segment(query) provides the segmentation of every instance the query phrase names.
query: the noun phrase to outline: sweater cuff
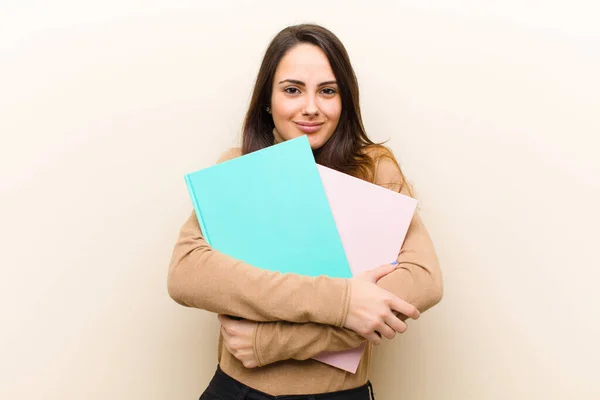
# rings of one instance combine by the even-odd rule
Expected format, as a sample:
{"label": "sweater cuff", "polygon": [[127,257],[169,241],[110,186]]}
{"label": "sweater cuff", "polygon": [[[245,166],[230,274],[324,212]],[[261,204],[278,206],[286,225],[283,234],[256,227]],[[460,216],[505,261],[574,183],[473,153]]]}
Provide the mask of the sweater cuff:
{"label": "sweater cuff", "polygon": [[340,310],[340,314],[336,322],[335,326],[341,327],[345,327],[346,320],[349,310],[350,300],[351,296],[351,292],[350,279],[344,279],[345,286],[342,292],[341,305]]}
{"label": "sweater cuff", "polygon": [[260,331],[265,323],[260,322],[256,324],[256,327],[253,334],[253,349],[254,355],[258,365],[258,367],[262,367],[266,365],[263,360],[261,356],[261,352],[259,348],[260,341],[259,337]]}

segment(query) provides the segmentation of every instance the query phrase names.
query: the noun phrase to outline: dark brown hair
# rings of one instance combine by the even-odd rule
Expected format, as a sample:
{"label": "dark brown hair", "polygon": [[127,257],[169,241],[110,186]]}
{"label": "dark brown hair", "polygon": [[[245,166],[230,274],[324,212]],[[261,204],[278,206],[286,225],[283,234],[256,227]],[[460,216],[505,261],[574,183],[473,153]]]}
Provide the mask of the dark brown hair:
{"label": "dark brown hair", "polygon": [[274,121],[266,109],[270,104],[275,73],[280,61],[291,49],[300,44],[307,43],[317,46],[326,54],[337,81],[342,102],[342,110],[337,127],[331,138],[320,148],[314,151],[315,160],[320,164],[368,181],[373,183],[377,163],[380,158],[387,158],[393,161],[398,168],[401,182],[388,182],[399,190],[404,189],[412,195],[411,190],[405,179],[395,158],[389,149],[370,140],[365,132],[360,111],[358,83],[347,52],[340,40],[330,31],[318,25],[307,24],[286,27],[274,37],[267,49],[257,77],[249,107],[244,121],[242,141],[242,154],[246,154],[274,145]]}

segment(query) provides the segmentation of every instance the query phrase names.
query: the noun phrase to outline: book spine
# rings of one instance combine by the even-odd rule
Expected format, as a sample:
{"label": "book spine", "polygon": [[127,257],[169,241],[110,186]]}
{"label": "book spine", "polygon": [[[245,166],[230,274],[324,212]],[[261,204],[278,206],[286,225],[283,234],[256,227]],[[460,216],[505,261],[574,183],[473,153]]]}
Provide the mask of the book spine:
{"label": "book spine", "polygon": [[201,210],[198,201],[194,188],[189,175],[185,175],[185,180],[193,205],[198,221],[200,227],[204,238],[207,243],[211,245],[210,237],[204,220],[202,216]]}

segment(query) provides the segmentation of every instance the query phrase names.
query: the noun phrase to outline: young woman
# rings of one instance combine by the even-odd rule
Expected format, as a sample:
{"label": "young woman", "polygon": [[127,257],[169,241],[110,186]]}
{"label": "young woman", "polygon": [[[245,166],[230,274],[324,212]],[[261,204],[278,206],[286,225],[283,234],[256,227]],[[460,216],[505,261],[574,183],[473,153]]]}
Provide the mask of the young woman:
{"label": "young woman", "polygon": [[[299,399],[368,399],[373,393],[368,379],[372,345],[406,331],[406,318],[416,319],[423,312],[439,302],[442,295],[442,279],[434,247],[419,215],[415,215],[397,260],[351,279],[300,276],[295,274],[282,274],[257,268],[212,249],[204,240],[194,212],[180,231],[169,269],[168,286],[170,296],[180,304],[217,313],[221,324],[217,372],[200,399],[270,399],[287,397]],[[218,163],[303,135],[307,136],[318,163],[407,195],[412,193],[392,153],[385,147],[372,142],[366,135],[361,118],[358,84],[345,48],[333,33],[318,25],[299,25],[285,28],[272,40],[262,62],[244,124],[242,147],[224,152]],[[310,359],[323,351],[341,351],[359,346],[364,341],[368,342],[356,375]]]}

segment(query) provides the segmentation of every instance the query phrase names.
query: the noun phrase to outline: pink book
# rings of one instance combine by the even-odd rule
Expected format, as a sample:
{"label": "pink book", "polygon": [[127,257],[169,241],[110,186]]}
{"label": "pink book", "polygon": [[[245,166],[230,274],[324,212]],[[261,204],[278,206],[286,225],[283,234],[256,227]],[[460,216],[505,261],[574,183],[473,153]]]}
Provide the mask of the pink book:
{"label": "pink book", "polygon": [[[349,264],[353,275],[395,261],[398,255],[417,206],[417,200],[326,167],[318,165],[318,169]],[[340,352],[325,352],[313,357],[317,360],[352,373],[356,373],[364,348],[364,344],[357,348]]]}

